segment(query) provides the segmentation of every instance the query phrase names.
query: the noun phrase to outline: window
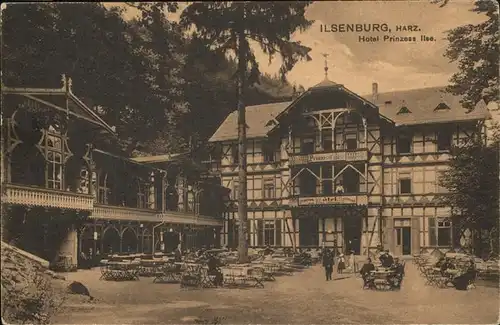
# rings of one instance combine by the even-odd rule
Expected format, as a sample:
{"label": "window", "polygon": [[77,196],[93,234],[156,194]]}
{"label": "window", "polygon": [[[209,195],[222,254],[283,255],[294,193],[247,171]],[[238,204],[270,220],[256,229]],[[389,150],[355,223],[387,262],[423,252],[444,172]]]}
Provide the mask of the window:
{"label": "window", "polygon": [[314,139],[304,139],[302,140],[301,153],[304,154],[310,154],[314,153],[315,149],[315,146]]}
{"label": "window", "polygon": [[232,199],[234,200],[238,199],[239,185],[237,181],[234,181],[233,184]]}
{"label": "window", "polygon": [[345,137],[345,143],[344,141],[345,149],[348,150],[353,150],[357,149],[357,135],[355,134],[346,134]]}
{"label": "window", "polygon": [[303,195],[315,195],[316,193],[316,178],[308,172],[305,171],[300,174],[299,179],[299,186],[300,194]]}
{"label": "window", "polygon": [[412,112],[405,106],[402,106],[398,112],[397,115],[404,114],[408,114]]}
{"label": "window", "polygon": [[271,179],[264,179],[263,190],[263,198],[266,199],[270,199],[275,198],[275,191],[274,178],[269,178]]}
{"label": "window", "polygon": [[47,174],[47,186],[48,188],[60,190],[63,189],[63,162],[64,164],[63,156],[65,153],[63,139],[60,132],[56,128],[58,126],[49,126],[49,127],[45,134],[45,148],[46,152]]}
{"label": "window", "polygon": [[267,142],[263,142],[262,148],[263,152],[264,162],[270,163],[275,161],[275,154],[273,146],[269,143]]}
{"label": "window", "polygon": [[232,156],[233,164],[239,164],[239,155],[238,144],[236,143],[237,144],[233,144],[231,148],[231,152]]}
{"label": "window", "polygon": [[256,241],[257,239],[256,245],[258,246],[262,246],[264,245],[263,228],[263,220],[256,220],[255,224],[254,224],[256,228],[255,231],[257,235]]}
{"label": "window", "polygon": [[324,135],[322,139],[322,146],[324,151],[331,151],[333,148],[333,144],[332,139],[330,134],[326,134],[328,135]]}
{"label": "window", "polygon": [[190,185],[187,194],[187,212],[191,212],[191,213],[195,212],[194,207],[195,201],[195,197],[194,192],[191,187]]}
{"label": "window", "polygon": [[210,152],[210,155],[211,161],[220,161],[221,159],[222,154],[222,150],[220,145],[215,145]]}
{"label": "window", "polygon": [[148,208],[149,194],[149,185],[143,181],[139,180],[137,182],[138,189],[137,187],[137,207],[140,208]]}
{"label": "window", "polygon": [[265,220],[267,221],[264,221],[264,245],[274,246],[275,244],[275,222],[274,220],[270,221]]}
{"label": "window", "polygon": [[451,246],[452,241],[452,237],[451,220],[448,218],[429,218],[429,246]]}
{"label": "window", "polygon": [[437,147],[438,151],[446,151],[450,150],[452,142],[452,137],[449,131],[438,131],[437,134]]}
{"label": "window", "polygon": [[103,172],[99,174],[98,181],[98,192],[97,194],[98,202],[102,204],[108,204],[109,187],[108,184],[108,174]]}
{"label": "window", "polygon": [[398,154],[407,154],[411,153],[412,143],[412,137],[407,135],[402,135],[398,137],[397,142],[397,150]]}
{"label": "window", "polygon": [[434,111],[445,110],[450,110],[450,107],[444,103],[442,101],[441,103],[437,105],[437,106],[434,110]]}
{"label": "window", "polygon": [[401,176],[400,174],[399,185],[399,194],[411,194],[412,192],[411,180],[411,176],[408,174],[402,174]]}

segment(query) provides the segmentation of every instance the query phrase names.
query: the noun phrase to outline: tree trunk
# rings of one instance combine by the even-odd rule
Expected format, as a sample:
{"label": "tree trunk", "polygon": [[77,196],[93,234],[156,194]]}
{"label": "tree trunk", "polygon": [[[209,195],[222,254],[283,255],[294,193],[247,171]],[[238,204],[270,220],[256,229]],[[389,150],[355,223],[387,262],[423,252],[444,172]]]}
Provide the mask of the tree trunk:
{"label": "tree trunk", "polygon": [[[237,51],[238,61],[238,83],[237,87],[238,111],[238,149],[239,161],[238,165],[239,169],[238,205],[239,231],[239,243],[238,247],[239,263],[244,263],[248,262],[248,248],[247,197],[247,173],[246,169],[247,165],[246,148],[246,124],[244,96],[246,73],[246,50],[244,47],[244,29],[242,28],[238,34],[238,47]],[[243,24],[244,19],[237,23]]]}

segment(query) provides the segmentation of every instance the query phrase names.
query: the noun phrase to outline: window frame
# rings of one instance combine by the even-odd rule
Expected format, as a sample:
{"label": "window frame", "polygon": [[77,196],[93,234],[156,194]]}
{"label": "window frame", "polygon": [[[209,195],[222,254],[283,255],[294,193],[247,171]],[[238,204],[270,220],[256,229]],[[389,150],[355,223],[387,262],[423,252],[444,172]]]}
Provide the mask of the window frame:
{"label": "window frame", "polygon": [[[262,192],[263,190],[262,197],[264,199],[275,199],[276,197],[276,193],[275,178],[266,177],[268,178],[262,178]],[[269,196],[266,194],[270,194]]]}
{"label": "window frame", "polygon": [[[344,136],[344,149],[347,150],[355,150],[359,149],[358,142],[358,134],[356,133],[346,133]],[[349,144],[354,144],[353,148],[350,148]]]}
{"label": "window frame", "polygon": [[[404,134],[400,134],[402,135],[398,135],[396,142],[396,151],[398,155],[405,155],[412,154],[413,150],[413,137],[412,135]],[[401,149],[402,141],[404,140],[408,141],[408,147],[409,147],[407,152],[402,151]]]}
{"label": "window frame", "polygon": [[[401,195],[409,195],[413,194],[412,191],[413,190],[411,174],[410,175],[406,174],[402,175],[400,175],[398,181],[398,194]],[[409,191],[407,192],[403,192],[403,183],[401,183],[405,181],[408,181]]]}
{"label": "window frame", "polygon": [[268,141],[263,141],[262,144],[262,150],[263,162],[266,163],[272,163],[276,162],[275,151],[273,145]]}
{"label": "window frame", "polygon": [[[452,146],[453,140],[453,136],[450,131],[446,130],[441,130],[436,132],[436,147],[438,152],[446,152],[450,151]],[[440,141],[440,137],[442,139],[443,136],[446,136],[446,139],[445,148],[440,148],[440,145],[444,143]]]}
{"label": "window frame", "polygon": [[231,196],[231,197],[233,200],[237,200],[238,198],[239,186],[239,182],[237,181],[233,181],[233,187],[232,185],[233,191],[233,192]]}
{"label": "window frame", "polygon": [[[452,223],[451,218],[447,217],[428,217],[428,227],[429,231],[428,235],[429,241],[429,246],[442,247],[451,247],[453,242],[453,227]],[[443,238],[444,236],[442,233],[440,236],[440,229],[448,229],[448,235],[446,239],[446,243],[440,242],[440,237]]]}
{"label": "window frame", "polygon": [[276,224],[275,220],[264,220],[263,223],[263,245],[266,246],[275,246],[276,228]]}
{"label": "window frame", "polygon": [[235,164],[239,164],[239,148],[238,143],[233,143],[231,146],[231,151],[232,163]]}

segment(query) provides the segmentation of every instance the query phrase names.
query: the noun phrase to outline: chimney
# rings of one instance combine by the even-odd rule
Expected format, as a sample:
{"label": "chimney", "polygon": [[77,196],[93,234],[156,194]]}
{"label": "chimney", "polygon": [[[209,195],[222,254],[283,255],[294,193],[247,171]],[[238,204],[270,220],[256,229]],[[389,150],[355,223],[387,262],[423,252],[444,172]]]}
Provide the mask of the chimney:
{"label": "chimney", "polygon": [[378,85],[375,81],[373,84],[372,82],[372,97],[374,102],[376,102],[378,99]]}

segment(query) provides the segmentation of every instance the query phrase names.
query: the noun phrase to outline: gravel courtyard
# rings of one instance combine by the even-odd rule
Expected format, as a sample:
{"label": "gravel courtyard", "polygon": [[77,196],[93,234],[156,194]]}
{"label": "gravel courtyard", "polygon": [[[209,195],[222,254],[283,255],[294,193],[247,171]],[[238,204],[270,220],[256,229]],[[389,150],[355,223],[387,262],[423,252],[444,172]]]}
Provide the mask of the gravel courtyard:
{"label": "gravel courtyard", "polygon": [[246,324],[250,323],[267,324],[330,324],[337,323],[414,324],[437,323],[460,324],[495,324],[498,320],[498,308],[499,304],[498,287],[478,285],[475,289],[464,292],[451,289],[439,289],[423,285],[424,281],[414,266],[408,261],[405,281],[400,292],[380,292],[361,289],[361,280],[349,274],[340,275],[334,274],[334,281],[325,282],[322,267],[316,266],[290,276],[281,276],[274,282],[265,282],[265,289],[180,289],[179,284],[154,284],[150,278],[143,278],[134,282],[108,282],[99,280],[100,274],[98,269],[67,274],[67,281],[80,281],[86,285],[97,301],[89,302],[85,298],[72,295],[54,319],[54,323],[77,324],[165,324],[169,323],[182,324],[193,324],[197,318],[211,321],[216,317],[223,317],[222,324]]}

